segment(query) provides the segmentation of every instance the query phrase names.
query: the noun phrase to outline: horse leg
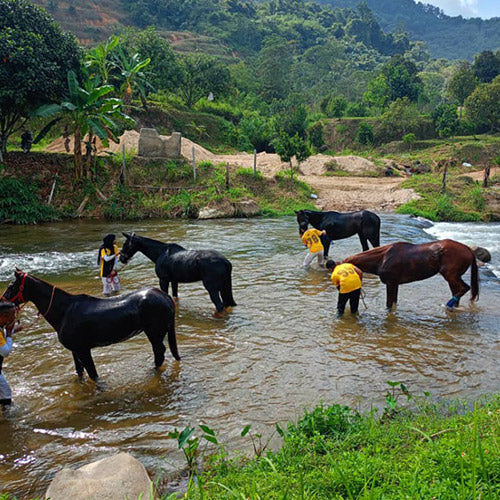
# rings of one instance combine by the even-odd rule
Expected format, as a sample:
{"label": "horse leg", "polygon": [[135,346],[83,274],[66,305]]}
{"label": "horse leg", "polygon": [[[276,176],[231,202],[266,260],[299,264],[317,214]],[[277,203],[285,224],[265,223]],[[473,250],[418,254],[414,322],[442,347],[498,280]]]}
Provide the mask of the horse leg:
{"label": "horse leg", "polygon": [[220,296],[219,290],[214,284],[203,281],[204,286],[209,293],[210,297],[216,308],[216,313],[213,315],[218,316],[222,313],[224,308],[223,303]]}
{"label": "horse leg", "polygon": [[220,291],[220,295],[222,299],[224,309],[228,312],[231,312],[231,308],[237,305],[233,298],[232,291],[232,285],[231,274],[225,279]]}
{"label": "horse leg", "polygon": [[328,235],[322,235],[320,238],[324,248],[324,250],[323,254],[325,259],[328,257],[330,245],[331,245],[331,241],[332,241]]}
{"label": "horse leg", "polygon": [[156,329],[149,328],[145,330],[146,335],[152,346],[154,357],[155,368],[159,369],[163,365],[165,358],[165,353],[166,349],[163,343],[164,336],[164,332],[160,332]]}
{"label": "horse leg", "polygon": [[398,284],[391,283],[387,283],[386,286],[386,294],[387,292],[386,305],[387,309],[391,309],[393,305],[397,303],[398,293]]}
{"label": "horse leg", "polygon": [[449,285],[450,289],[452,293],[452,298],[447,302],[446,306],[450,309],[459,305],[460,298],[466,293],[470,290],[470,286],[462,280],[461,276],[450,276],[443,274],[443,276],[447,281]]}
{"label": "horse leg", "polygon": [[178,282],[172,281],[172,293],[174,302],[177,303],[179,299],[178,298]]}
{"label": "horse leg", "polygon": [[72,351],[76,372],[80,380],[83,376],[84,367],[77,355],[74,351]]}
{"label": "horse leg", "polygon": [[363,251],[367,251],[369,248],[366,236],[361,232],[358,234]]}
{"label": "horse leg", "polygon": [[90,349],[85,350],[80,350],[76,352],[76,354],[81,363],[84,367],[88,375],[92,380],[97,381],[98,376],[93,359],[91,355]]}
{"label": "horse leg", "polygon": [[164,278],[160,278],[159,283],[161,290],[168,294],[169,288],[169,284],[170,284],[169,280]]}

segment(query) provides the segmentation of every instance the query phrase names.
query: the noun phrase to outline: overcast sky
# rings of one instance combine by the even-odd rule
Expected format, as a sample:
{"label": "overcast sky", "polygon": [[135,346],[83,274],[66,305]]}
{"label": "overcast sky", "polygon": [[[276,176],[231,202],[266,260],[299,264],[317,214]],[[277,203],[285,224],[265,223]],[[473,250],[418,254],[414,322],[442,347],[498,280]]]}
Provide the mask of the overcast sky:
{"label": "overcast sky", "polygon": [[454,16],[461,15],[464,17],[480,17],[486,19],[493,17],[500,17],[500,0],[415,0],[424,3],[428,3],[440,7],[447,15]]}

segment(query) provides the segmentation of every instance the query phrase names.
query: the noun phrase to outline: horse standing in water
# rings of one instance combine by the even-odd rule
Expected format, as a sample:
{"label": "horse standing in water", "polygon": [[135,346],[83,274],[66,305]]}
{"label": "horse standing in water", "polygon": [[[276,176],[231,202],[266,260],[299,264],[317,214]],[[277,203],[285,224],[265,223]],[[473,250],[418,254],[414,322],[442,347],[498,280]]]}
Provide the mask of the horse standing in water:
{"label": "horse standing in water", "polygon": [[91,348],[106,346],[126,340],[144,331],[152,346],[156,368],[160,368],[164,361],[165,348],[163,341],[167,333],[170,350],[176,360],[180,359],[177,347],[175,328],[175,307],[171,298],[159,289],[149,289],[135,292],[117,297],[105,299],[96,298],[85,294],[73,295],[42,280],[16,269],[14,279],[1,298],[17,305],[32,301],[45,319],[56,330],[60,343],[72,352],[77,374],[81,378],[85,369],[91,379],[97,380],[98,376],[91,354]]}
{"label": "horse standing in water", "polygon": [[[474,254],[468,246],[450,239],[446,239],[422,244],[414,244],[403,242],[398,242],[380,247],[348,257],[342,262],[354,264],[364,272],[378,275],[382,282],[386,284],[387,295],[386,304],[388,309],[397,302],[399,284],[402,284],[426,279],[440,273],[448,283],[453,296],[447,303],[448,309],[458,306],[460,298],[471,289],[471,300],[477,300],[479,295],[478,270],[476,259]],[[462,275],[467,271],[471,266],[471,287],[462,280]]]}
{"label": "horse standing in water", "polygon": [[201,280],[216,308],[215,317],[221,316],[224,312],[229,312],[231,307],[236,306],[232,293],[232,285],[231,276],[232,266],[229,260],[217,251],[211,250],[188,250],[177,244],[171,243],[167,244],[153,239],[139,236],[135,234],[122,233],[126,239],[120,253],[120,261],[126,264],[138,250],[155,263],[155,271],[159,279],[160,288],[167,293],[171,281],[174,300],[178,300],[178,282],[187,283]]}
{"label": "horse standing in water", "polygon": [[380,246],[380,219],[375,213],[365,210],[360,211],[343,213],[332,211],[325,212],[306,210],[300,210],[296,212],[299,228],[307,230],[309,223],[315,228],[321,230],[325,230],[328,238],[322,239],[324,250],[324,257],[328,256],[329,249],[331,240],[340,240],[358,234],[364,252],[369,249],[368,240],[374,248]]}

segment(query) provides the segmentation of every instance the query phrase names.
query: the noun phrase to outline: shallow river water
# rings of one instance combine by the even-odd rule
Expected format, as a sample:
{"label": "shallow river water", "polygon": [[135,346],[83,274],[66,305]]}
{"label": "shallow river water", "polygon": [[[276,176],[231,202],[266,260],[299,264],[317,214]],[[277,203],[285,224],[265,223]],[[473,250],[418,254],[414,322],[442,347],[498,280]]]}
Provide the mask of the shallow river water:
{"label": "shallow river water", "polygon": [[[180,305],[177,321],[177,338],[182,361],[174,362],[167,349],[167,369],[161,374],[154,373],[151,346],[143,334],[121,344],[92,351],[103,386],[76,380],[71,354],[58,343],[56,335],[42,318],[15,337],[15,348],[3,367],[14,393],[15,406],[0,417],[0,492],[8,491],[23,498],[43,493],[54,473],[64,466],[77,467],[120,451],[129,451],[146,465],[151,475],[182,466],[181,456],[167,432],[204,423],[210,426],[230,449],[247,449],[249,442],[238,437],[246,424],[267,437],[273,432],[274,424],[295,419],[320,401],[358,406],[382,405],[389,380],[404,381],[413,393],[430,392],[433,398],[471,397],[500,390],[500,280],[500,224],[439,224],[424,230],[420,221],[405,216],[382,215],[382,244],[400,240],[419,242],[446,237],[487,247],[493,253],[493,265],[482,267],[480,301],[472,305],[464,299],[459,312],[448,313],[443,306],[451,295],[445,281],[440,276],[401,287],[396,312],[385,312],[385,288],[376,276],[365,277],[366,308],[361,304],[359,317],[334,318],[337,295],[324,268],[301,269],[304,254],[294,218],[202,221],[152,221],[136,223],[79,222],[23,227],[0,227],[0,287],[3,292],[17,266],[71,292],[101,295],[95,257],[103,235],[114,231],[122,243],[121,231],[133,231],[166,242],[176,242],[190,248],[214,248],[225,254],[233,263],[233,290],[238,305],[227,319],[212,319],[213,306],[200,283],[179,285]],[[121,274],[124,292],[157,285],[153,264],[139,253]],[[329,254],[340,259],[362,250],[357,237],[334,243]],[[35,318],[36,310],[31,303],[23,309],[22,322],[29,325]]]}

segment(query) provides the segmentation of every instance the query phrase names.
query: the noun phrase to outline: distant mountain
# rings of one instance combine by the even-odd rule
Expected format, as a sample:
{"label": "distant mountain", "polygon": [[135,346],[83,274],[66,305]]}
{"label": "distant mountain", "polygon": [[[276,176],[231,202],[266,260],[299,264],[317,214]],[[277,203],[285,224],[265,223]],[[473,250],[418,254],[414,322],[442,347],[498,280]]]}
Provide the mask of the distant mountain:
{"label": "distant mountain", "polygon": [[[474,55],[487,49],[492,50],[500,49],[500,18],[485,20],[479,18],[465,19],[461,16],[453,17],[448,16],[437,7],[422,3],[416,3],[412,0],[365,0],[366,4],[375,14],[382,28],[386,31],[404,30],[409,34],[411,40],[422,40],[426,42],[432,56],[437,58],[458,59],[472,59]],[[321,3],[335,7],[343,7],[356,8],[361,0],[317,0]]]}

